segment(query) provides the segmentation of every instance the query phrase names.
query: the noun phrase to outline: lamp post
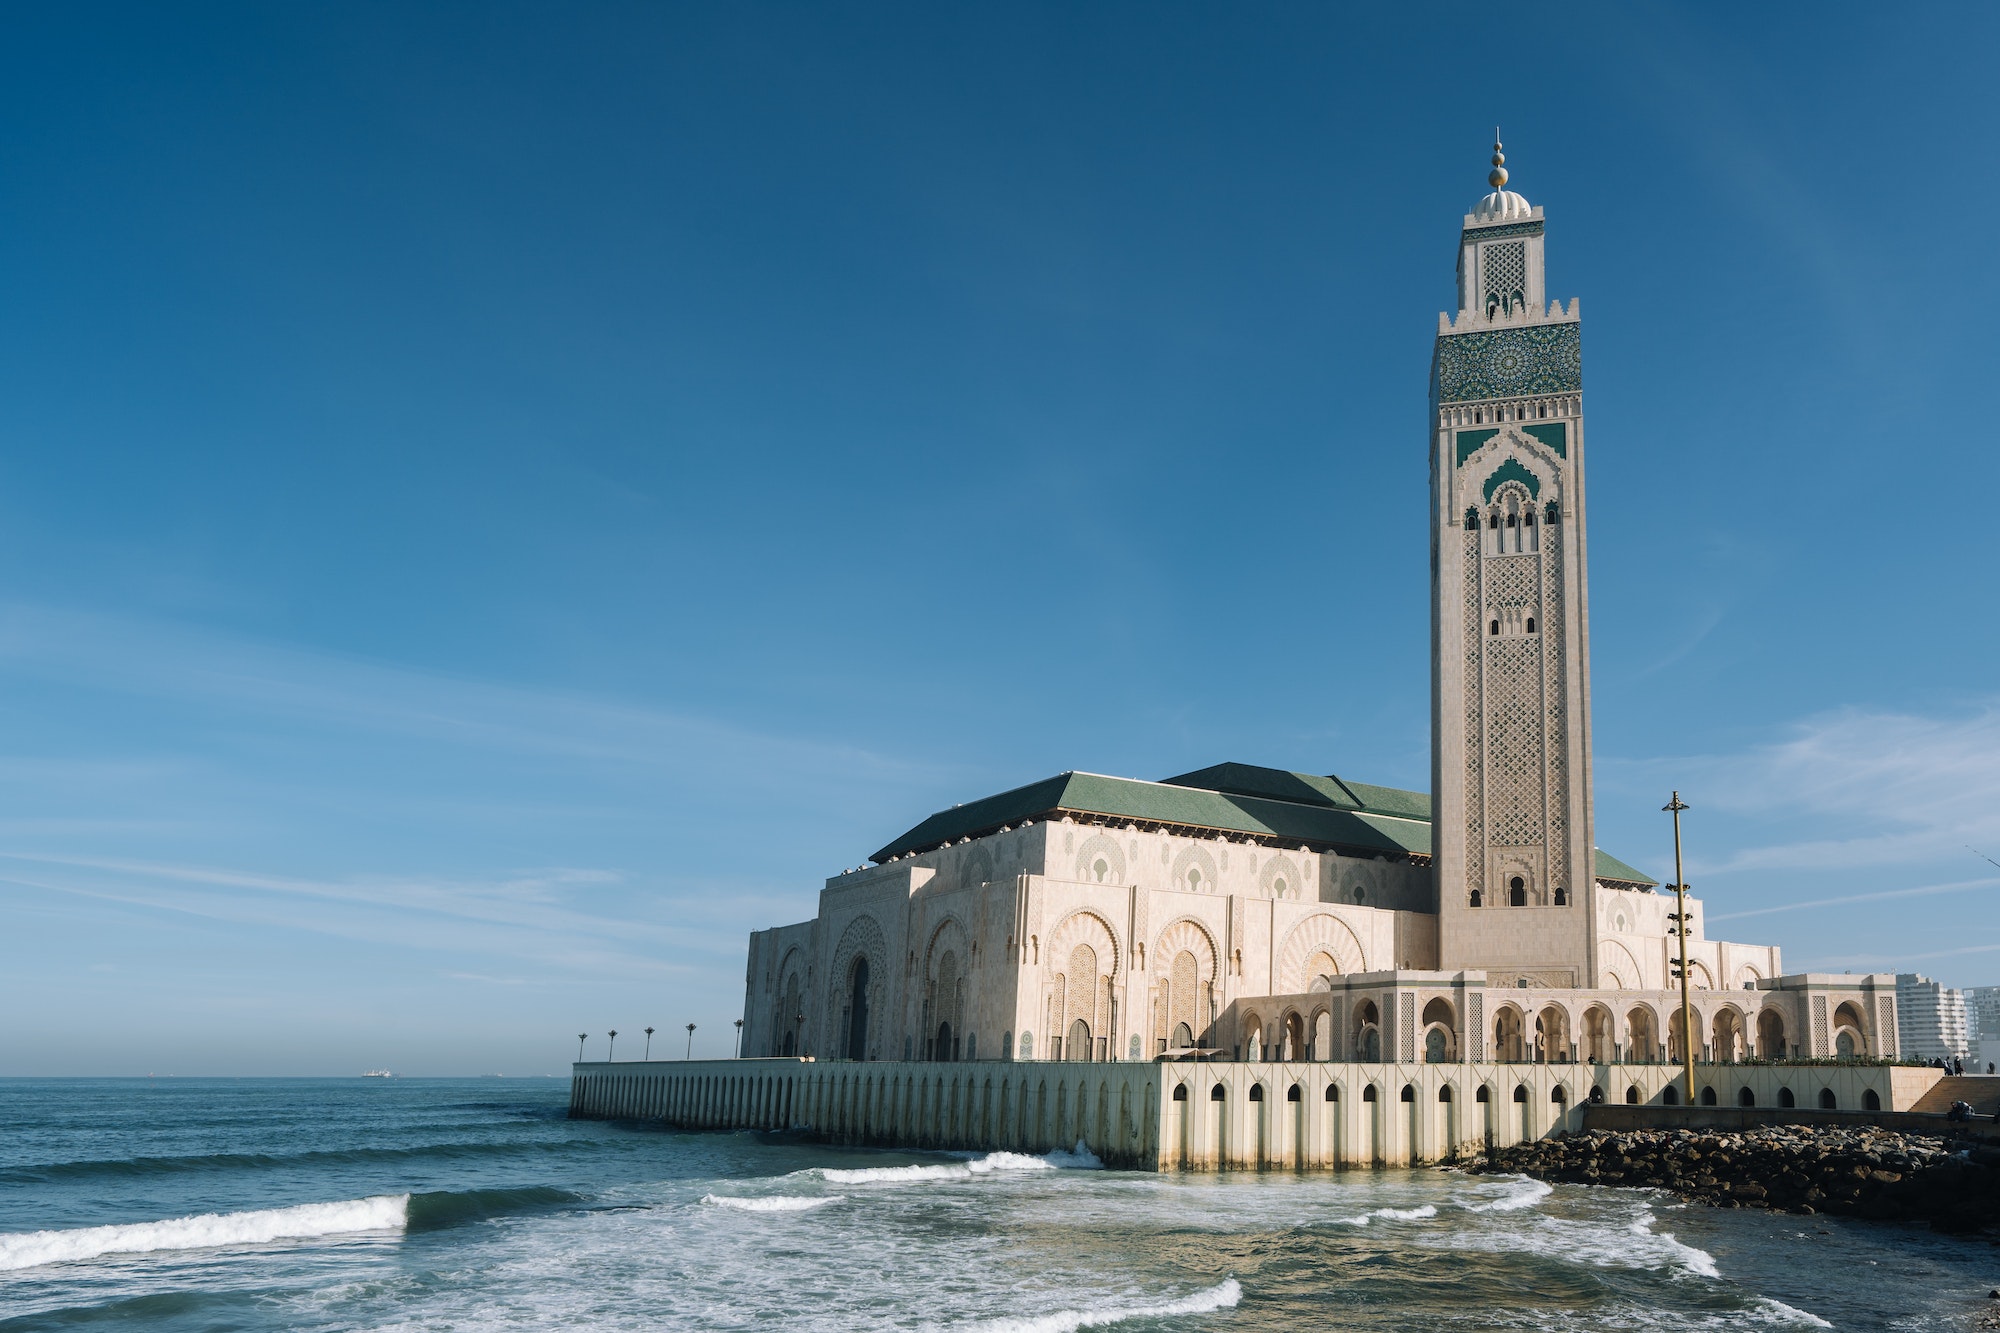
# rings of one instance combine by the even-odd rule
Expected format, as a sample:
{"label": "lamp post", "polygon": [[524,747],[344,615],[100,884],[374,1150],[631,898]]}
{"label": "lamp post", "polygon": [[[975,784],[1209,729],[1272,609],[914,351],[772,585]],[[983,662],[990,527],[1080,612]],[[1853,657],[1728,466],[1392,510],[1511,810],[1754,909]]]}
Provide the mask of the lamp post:
{"label": "lamp post", "polygon": [[579,1052],[578,1061],[582,1062],[584,1054],[584,1044],[587,1038],[587,1034],[579,1034]]}
{"label": "lamp post", "polygon": [[1676,896],[1676,911],[1670,916],[1674,924],[1669,930],[1680,941],[1676,966],[1679,975],[1682,1003],[1682,1057],[1686,1106],[1694,1106],[1694,1064],[1693,1049],[1696,1038],[1693,1028],[1687,943],[1690,915],[1687,911],[1685,899],[1688,887],[1683,873],[1680,814],[1691,807],[1681,801],[1677,789],[1663,810],[1671,813],[1674,832],[1675,882],[1672,886]]}
{"label": "lamp post", "polygon": [[742,1031],[745,1024],[743,1019],[734,1020],[734,1026],[736,1030],[736,1038],[735,1057],[741,1059],[741,1049]]}
{"label": "lamp post", "polygon": [[616,1030],[610,1030],[608,1034],[609,1040],[607,1051],[607,1062],[614,1060],[615,1040],[617,1034]]}
{"label": "lamp post", "polygon": [[691,1059],[691,1046],[692,1036],[697,1026],[692,1022],[686,1025],[686,1030],[688,1035],[686,1051],[684,1053],[684,1059]]}
{"label": "lamp post", "polygon": [[646,1042],[644,1059],[649,1062],[650,1056],[650,1039],[656,1029],[650,1026],[644,1029],[644,1033],[647,1039]]}

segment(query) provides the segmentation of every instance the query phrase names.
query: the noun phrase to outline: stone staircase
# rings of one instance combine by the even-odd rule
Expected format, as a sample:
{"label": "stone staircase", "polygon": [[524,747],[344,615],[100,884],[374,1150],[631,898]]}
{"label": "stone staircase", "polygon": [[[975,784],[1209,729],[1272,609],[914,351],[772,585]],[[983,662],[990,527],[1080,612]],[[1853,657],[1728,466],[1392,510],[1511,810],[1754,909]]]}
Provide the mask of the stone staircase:
{"label": "stone staircase", "polygon": [[1967,1076],[1943,1077],[1909,1108],[1912,1112],[1943,1114],[1957,1101],[1964,1101],[1972,1105],[1976,1114],[1989,1118],[2000,1112],[2000,1076]]}

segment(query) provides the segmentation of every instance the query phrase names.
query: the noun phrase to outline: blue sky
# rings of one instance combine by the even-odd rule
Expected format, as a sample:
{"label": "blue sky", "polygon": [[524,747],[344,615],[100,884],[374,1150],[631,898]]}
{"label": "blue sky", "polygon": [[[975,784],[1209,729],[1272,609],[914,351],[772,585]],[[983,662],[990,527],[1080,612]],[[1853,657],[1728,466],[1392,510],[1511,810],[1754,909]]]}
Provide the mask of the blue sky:
{"label": "blue sky", "polygon": [[1784,945],[1788,968],[1921,969],[1957,985],[2000,982],[1999,868],[2000,764],[1991,424],[2000,127],[1986,66],[2000,23],[1988,7],[1449,8],[1358,14],[1327,6],[50,6],[7,15],[0,47],[0,1074],[560,1071],[582,1031],[696,1028],[695,1053],[727,1053],[749,929],[810,916],[818,884],[936,808],[1073,767],[1150,778],[1233,759],[1421,788],[1428,781],[1424,390],[1437,312],[1452,302],[1455,236],[1500,123],[1518,189],[1549,211],[1549,294],[1584,303],[1600,842],[1665,878],[1669,789],[1689,799],[1690,871],[1716,933]]}

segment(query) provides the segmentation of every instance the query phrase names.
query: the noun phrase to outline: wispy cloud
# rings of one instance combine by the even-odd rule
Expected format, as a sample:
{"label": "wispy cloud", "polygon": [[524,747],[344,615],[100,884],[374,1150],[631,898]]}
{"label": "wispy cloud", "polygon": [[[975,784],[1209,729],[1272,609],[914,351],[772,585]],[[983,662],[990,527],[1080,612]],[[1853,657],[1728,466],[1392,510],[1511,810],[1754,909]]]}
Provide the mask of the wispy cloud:
{"label": "wispy cloud", "polygon": [[458,746],[656,765],[696,753],[711,763],[711,776],[796,774],[896,779],[926,776],[931,767],[848,743],[748,729],[711,718],[569,691],[530,689],[330,653],[309,651],[132,616],[113,616],[16,602],[0,604],[0,670],[41,675],[108,692],[206,702],[236,713],[279,715],[297,721],[425,738]]}
{"label": "wispy cloud", "polygon": [[1806,910],[1816,911],[1835,906],[1963,892],[1971,890],[2000,888],[2000,879],[1982,879],[1877,892],[1811,899],[1768,907],[1708,916],[1706,920],[1711,923]]}
{"label": "wispy cloud", "polygon": [[1675,772],[1684,788],[1704,792],[1704,804],[1796,831],[1804,836],[1747,845],[1698,867],[1708,875],[1755,871],[1889,869],[1972,859],[1964,846],[2000,843],[2000,702],[1983,701],[1942,717],[1850,708],[1812,716],[1791,727],[1786,738],[1737,755],[1682,756],[1632,767]]}

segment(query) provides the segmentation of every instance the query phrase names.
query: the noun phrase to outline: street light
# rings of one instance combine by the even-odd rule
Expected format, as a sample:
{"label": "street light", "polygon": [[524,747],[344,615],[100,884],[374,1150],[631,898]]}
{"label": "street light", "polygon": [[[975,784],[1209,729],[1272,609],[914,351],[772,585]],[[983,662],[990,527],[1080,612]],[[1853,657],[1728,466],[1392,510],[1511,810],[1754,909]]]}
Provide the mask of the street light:
{"label": "street light", "polygon": [[740,1018],[734,1021],[734,1026],[736,1030],[736,1058],[741,1059],[741,1048],[742,1032],[744,1025],[744,1020]]}
{"label": "street light", "polygon": [[655,1028],[649,1026],[643,1030],[647,1039],[646,1043],[644,1059],[650,1061],[650,1038],[654,1034]]}
{"label": "street light", "polygon": [[616,1030],[610,1030],[609,1035],[609,1042],[607,1052],[607,1063],[616,1058],[612,1053],[615,1048],[615,1039],[617,1034]]}
{"label": "street light", "polygon": [[579,1034],[579,1052],[578,1061],[582,1062],[584,1054],[584,1044],[587,1038],[587,1034]]}
{"label": "street light", "polygon": [[1676,896],[1676,911],[1669,917],[1674,923],[1669,932],[1678,937],[1679,945],[1677,966],[1682,998],[1682,1058],[1685,1088],[1685,1104],[1691,1107],[1695,1104],[1693,1063],[1694,1034],[1693,1030],[1687,943],[1690,915],[1686,910],[1685,896],[1688,888],[1683,873],[1680,814],[1691,807],[1681,801],[1676,789],[1669,804],[1661,809],[1672,814],[1674,832],[1675,882],[1672,886]]}
{"label": "street light", "polygon": [[691,1059],[691,1046],[692,1036],[696,1028],[696,1024],[691,1022],[685,1026],[688,1034],[687,1049],[684,1055],[684,1059]]}

